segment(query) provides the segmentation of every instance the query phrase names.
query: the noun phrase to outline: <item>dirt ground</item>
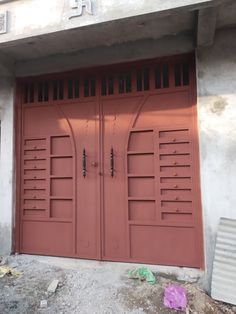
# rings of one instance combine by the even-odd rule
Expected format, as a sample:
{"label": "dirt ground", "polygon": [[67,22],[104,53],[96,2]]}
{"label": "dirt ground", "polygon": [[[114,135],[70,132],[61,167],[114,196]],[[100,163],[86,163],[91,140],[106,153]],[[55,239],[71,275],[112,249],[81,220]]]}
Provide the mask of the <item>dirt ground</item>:
{"label": "dirt ground", "polygon": [[[157,278],[157,283],[153,285],[128,278],[127,271],[127,265],[121,266],[112,263],[86,262],[86,261],[75,264],[66,262],[66,259],[52,258],[22,255],[8,257],[7,263],[15,272],[19,272],[22,274],[9,274],[0,279],[0,314],[5,314],[14,313],[21,314],[25,313],[29,314],[34,313],[72,313],[91,314],[95,313],[100,314],[119,314],[132,313],[130,314],[153,313],[168,314],[181,312],[168,309],[163,305],[163,293],[166,286],[171,283],[177,283],[182,285],[186,288],[188,295],[188,313],[200,314],[205,313],[207,314],[236,313],[236,307],[214,301],[202,291],[199,288],[196,283],[179,282],[172,277],[159,274],[155,274]],[[59,285],[55,293],[48,293],[47,289],[50,283],[54,279],[59,280]],[[42,300],[47,300],[47,308],[41,308],[40,304]],[[132,269],[132,265],[128,266]]]}

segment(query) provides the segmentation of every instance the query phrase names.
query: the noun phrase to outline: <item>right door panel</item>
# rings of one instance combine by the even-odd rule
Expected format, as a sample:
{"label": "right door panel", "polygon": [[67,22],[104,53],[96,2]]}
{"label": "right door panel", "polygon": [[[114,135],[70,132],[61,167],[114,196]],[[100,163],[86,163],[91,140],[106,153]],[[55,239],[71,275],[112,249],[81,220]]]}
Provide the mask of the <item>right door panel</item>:
{"label": "right door panel", "polygon": [[[195,112],[190,100],[188,91],[168,94],[155,94],[143,97],[132,97],[109,100],[103,102],[104,141],[104,180],[103,259],[144,262],[159,264],[199,267],[201,260],[200,234],[201,218],[199,199],[197,188],[197,164],[195,151],[197,147],[197,140],[194,135]],[[114,174],[110,174],[114,165]]]}

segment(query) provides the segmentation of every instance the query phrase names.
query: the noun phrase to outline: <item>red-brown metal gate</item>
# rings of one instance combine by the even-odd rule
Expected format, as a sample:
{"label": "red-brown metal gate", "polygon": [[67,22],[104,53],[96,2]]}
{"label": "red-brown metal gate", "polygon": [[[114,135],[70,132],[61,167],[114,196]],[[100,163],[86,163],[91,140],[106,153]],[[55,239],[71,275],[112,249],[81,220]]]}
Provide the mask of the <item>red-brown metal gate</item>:
{"label": "red-brown metal gate", "polygon": [[203,267],[202,228],[201,208],[199,184],[198,142],[196,119],[195,70],[193,56],[179,56],[173,58],[154,60],[117,66],[23,79],[18,81],[18,188],[16,250],[20,252],[119,261],[133,261],[160,264],[199,267]]}

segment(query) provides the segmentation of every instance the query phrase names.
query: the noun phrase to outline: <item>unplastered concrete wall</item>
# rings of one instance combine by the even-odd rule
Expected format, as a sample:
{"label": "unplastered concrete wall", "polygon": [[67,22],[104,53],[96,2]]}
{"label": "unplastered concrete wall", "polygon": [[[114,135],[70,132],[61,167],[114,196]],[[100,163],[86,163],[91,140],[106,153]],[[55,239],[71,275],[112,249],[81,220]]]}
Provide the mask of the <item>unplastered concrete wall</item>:
{"label": "unplastered concrete wall", "polygon": [[12,248],[13,214],[13,191],[14,187],[13,172],[13,145],[14,123],[13,116],[14,118],[13,101],[13,79],[8,77],[0,77],[0,119],[1,123],[0,150],[0,255],[9,254]]}
{"label": "unplastered concrete wall", "polygon": [[77,17],[73,17],[77,11],[71,7],[71,3],[76,2],[71,0],[31,0],[9,1],[5,2],[0,0],[0,12],[8,11],[8,33],[0,35],[0,43],[16,40],[33,36],[38,36],[43,34],[95,24],[102,23],[114,20],[126,18],[132,16],[142,15],[154,12],[167,12],[170,10],[183,7],[195,8],[201,6],[209,5],[215,1],[213,0],[154,0],[95,0],[91,0],[92,6],[92,15],[84,11],[84,15]]}
{"label": "unplastered concrete wall", "polygon": [[220,217],[224,217],[236,219],[236,40],[236,29],[231,29],[217,33],[214,45],[197,51],[198,112],[199,116],[200,149],[202,202],[205,230],[206,276],[206,289],[210,288],[211,275],[217,229]]}

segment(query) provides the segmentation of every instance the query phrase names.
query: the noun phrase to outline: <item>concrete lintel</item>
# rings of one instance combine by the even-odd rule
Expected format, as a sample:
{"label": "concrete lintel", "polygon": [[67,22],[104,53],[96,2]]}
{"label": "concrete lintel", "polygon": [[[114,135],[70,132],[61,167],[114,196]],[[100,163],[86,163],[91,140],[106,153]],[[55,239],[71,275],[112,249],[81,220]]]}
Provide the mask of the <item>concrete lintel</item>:
{"label": "concrete lintel", "polygon": [[99,66],[117,63],[127,62],[144,59],[148,59],[170,55],[186,53],[194,51],[194,41],[191,33],[187,34],[183,34],[178,36],[167,36],[164,38],[157,40],[145,39],[147,40],[140,40],[124,44],[114,45],[109,47],[105,46],[98,47],[95,49],[87,49],[68,54],[60,54],[35,60],[20,61],[16,63],[16,76],[21,77],[33,75],[38,75],[48,73],[68,71],[70,70],[82,68]]}
{"label": "concrete lintel", "polygon": [[202,9],[198,11],[197,22],[197,44],[196,42],[197,47],[211,46],[213,44],[216,30],[216,24],[217,20],[218,8],[216,5],[215,7],[211,7]]}

